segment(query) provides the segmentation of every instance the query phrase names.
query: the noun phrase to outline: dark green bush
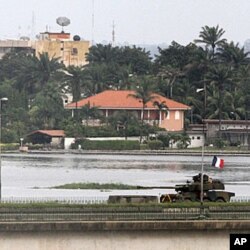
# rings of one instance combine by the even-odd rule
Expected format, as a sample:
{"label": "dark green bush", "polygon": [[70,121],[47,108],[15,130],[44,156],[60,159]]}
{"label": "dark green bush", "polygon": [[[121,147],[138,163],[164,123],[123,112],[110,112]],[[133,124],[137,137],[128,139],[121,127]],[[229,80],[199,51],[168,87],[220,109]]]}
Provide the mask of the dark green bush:
{"label": "dark green bush", "polygon": [[28,144],[25,146],[27,146],[29,150],[39,150],[44,148],[44,145],[42,144]]}
{"label": "dark green bush", "polygon": [[226,146],[226,144],[224,140],[222,139],[219,138],[215,139],[214,143],[215,147],[219,148],[220,149]]}
{"label": "dark green bush", "polygon": [[166,147],[169,147],[170,137],[169,135],[159,134],[157,137],[158,140],[162,141],[164,149]]}
{"label": "dark green bush", "polygon": [[139,141],[125,141],[116,140],[118,141],[112,140],[99,141],[89,140],[79,140],[74,144],[72,146],[73,149],[77,149],[79,144],[80,146],[81,144],[81,148],[87,150],[139,150],[140,148],[140,146]]}
{"label": "dark green bush", "polygon": [[17,136],[16,131],[4,128],[2,128],[1,135],[1,141],[4,143],[10,143],[17,142],[19,141],[19,137]]}
{"label": "dark green bush", "polygon": [[148,144],[149,149],[154,150],[158,150],[163,148],[163,142],[159,140],[151,140],[153,141],[149,141]]}
{"label": "dark green bush", "polygon": [[7,143],[5,144],[1,144],[1,149],[2,151],[13,150],[18,150],[20,145],[18,144],[20,143]]}
{"label": "dark green bush", "polygon": [[149,149],[148,144],[141,144],[140,147],[141,150],[148,150]]}

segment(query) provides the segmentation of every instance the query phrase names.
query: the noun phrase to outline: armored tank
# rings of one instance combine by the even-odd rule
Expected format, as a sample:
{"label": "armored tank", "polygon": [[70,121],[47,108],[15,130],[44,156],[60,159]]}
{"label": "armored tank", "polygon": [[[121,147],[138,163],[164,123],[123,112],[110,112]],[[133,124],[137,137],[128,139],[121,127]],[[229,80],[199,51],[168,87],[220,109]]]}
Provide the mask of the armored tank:
{"label": "armored tank", "polygon": [[207,175],[203,175],[203,188],[201,185],[201,174],[200,174],[193,176],[192,181],[187,181],[187,183],[182,185],[176,185],[174,189],[178,193],[172,194],[165,194],[160,197],[160,201],[164,203],[165,202],[191,201],[200,201],[201,195],[201,187],[203,190],[203,201],[206,202],[229,202],[231,197],[235,196],[235,193],[224,191],[225,187],[223,183],[219,180],[213,179],[211,178]]}
{"label": "armored tank", "polygon": [[203,202],[230,202],[231,197],[235,196],[235,193],[224,191],[225,187],[223,183],[219,180],[210,178],[208,175],[203,174],[203,187],[201,187],[201,174],[199,174],[192,177],[192,181],[188,181],[184,184],[180,185],[175,185],[175,187],[146,187],[138,186],[137,189],[151,189],[160,188],[175,189],[176,193],[170,193],[159,196],[145,195],[110,195],[107,203],[151,203],[151,202],[155,203],[160,202],[160,203],[173,202],[178,202],[189,201],[191,202],[200,201],[201,197],[201,188],[203,189]]}

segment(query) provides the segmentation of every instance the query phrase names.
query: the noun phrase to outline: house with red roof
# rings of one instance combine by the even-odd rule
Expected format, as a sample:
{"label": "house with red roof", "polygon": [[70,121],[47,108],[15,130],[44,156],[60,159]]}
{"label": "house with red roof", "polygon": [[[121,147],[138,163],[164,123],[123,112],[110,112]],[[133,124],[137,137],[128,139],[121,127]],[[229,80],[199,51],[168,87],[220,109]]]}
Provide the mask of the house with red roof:
{"label": "house with red roof", "polygon": [[[66,105],[65,108],[72,110],[72,115],[74,114],[74,110],[79,109],[86,105],[90,105],[90,107],[96,107],[104,113],[102,114],[106,117],[112,116],[114,112],[123,110],[132,111],[137,114],[138,119],[144,117],[144,121],[151,125],[156,124],[160,127],[165,129],[168,131],[182,131],[184,128],[184,112],[190,109],[190,107],[184,104],[162,96],[158,94],[151,94],[155,97],[152,101],[148,102],[144,108],[144,115],[143,112],[143,105],[141,100],[135,98],[131,95],[135,94],[135,91],[129,90],[107,90],[100,93],[81,100],[80,101],[71,103]],[[156,102],[162,104],[166,107],[159,109],[155,103]]]}
{"label": "house with red roof", "polygon": [[64,130],[36,130],[27,135],[28,141],[29,141],[34,144],[41,144],[48,145],[52,147],[63,148],[64,144],[63,146],[65,135]]}

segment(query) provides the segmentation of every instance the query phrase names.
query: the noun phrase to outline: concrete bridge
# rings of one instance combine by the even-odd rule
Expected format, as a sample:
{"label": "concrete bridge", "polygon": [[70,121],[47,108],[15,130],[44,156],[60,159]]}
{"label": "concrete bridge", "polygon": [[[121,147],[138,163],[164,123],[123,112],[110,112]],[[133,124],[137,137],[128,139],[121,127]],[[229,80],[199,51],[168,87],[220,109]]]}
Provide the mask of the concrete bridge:
{"label": "concrete bridge", "polygon": [[164,221],[69,221],[65,222],[61,221],[39,222],[0,222],[0,250],[86,250],[134,250],[192,250],[229,250],[229,239],[230,233],[250,233],[250,220],[211,220]]}

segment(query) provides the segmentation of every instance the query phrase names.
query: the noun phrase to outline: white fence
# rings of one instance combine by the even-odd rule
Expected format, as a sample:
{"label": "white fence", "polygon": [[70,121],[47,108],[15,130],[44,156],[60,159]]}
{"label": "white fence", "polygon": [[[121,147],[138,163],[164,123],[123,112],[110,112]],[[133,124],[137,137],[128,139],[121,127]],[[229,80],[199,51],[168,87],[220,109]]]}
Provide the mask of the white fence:
{"label": "white fence", "polygon": [[246,202],[250,202],[250,196],[235,196],[237,197],[232,197],[231,200],[231,202],[243,202],[241,203]]}
{"label": "white fence", "polygon": [[107,203],[107,197],[103,197],[97,196],[99,197],[14,197],[2,198],[1,202],[4,203],[17,203],[21,204],[30,203],[47,203],[54,202],[64,204],[103,204]]}

